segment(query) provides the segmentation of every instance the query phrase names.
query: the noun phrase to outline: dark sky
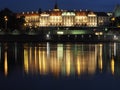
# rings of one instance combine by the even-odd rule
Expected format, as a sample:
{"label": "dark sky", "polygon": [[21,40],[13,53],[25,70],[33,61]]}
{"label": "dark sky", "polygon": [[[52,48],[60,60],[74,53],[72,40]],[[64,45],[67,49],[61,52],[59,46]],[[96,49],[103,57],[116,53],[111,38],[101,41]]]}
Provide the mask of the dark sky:
{"label": "dark sky", "polygon": [[[59,8],[62,9],[72,10],[77,9],[77,10],[81,9],[86,10],[86,9],[96,11],[113,11],[114,8],[116,4],[120,4],[120,0],[57,0],[58,4]],[[37,11],[40,7],[43,11],[44,10],[52,9],[53,8],[56,1],[56,0],[0,0],[0,10],[6,7],[10,9],[15,12],[30,11]]]}

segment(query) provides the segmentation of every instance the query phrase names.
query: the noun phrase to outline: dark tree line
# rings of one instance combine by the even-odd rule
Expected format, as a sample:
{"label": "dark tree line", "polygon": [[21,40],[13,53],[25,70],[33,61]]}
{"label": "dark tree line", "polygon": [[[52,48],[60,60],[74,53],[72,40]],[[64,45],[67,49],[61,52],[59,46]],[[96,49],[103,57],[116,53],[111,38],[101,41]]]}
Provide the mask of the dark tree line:
{"label": "dark tree line", "polygon": [[110,22],[110,26],[116,27],[120,27],[120,17],[111,17]]}
{"label": "dark tree line", "polygon": [[23,16],[19,18],[17,18],[17,14],[13,12],[7,8],[6,8],[0,11],[0,28],[3,29],[8,29],[12,30],[17,29],[22,29],[24,25],[24,23],[25,21]]}

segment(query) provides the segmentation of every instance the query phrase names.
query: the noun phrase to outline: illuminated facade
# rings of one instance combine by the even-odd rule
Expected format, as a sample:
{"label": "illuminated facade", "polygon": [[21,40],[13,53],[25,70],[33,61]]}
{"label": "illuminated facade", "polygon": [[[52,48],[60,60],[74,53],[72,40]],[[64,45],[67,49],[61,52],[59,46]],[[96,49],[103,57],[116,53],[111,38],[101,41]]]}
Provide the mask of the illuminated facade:
{"label": "illuminated facade", "polygon": [[87,26],[88,20],[87,13],[83,11],[78,11],[77,13],[76,11],[75,21],[75,25],[78,26]]}
{"label": "illuminated facade", "polygon": [[48,24],[49,20],[49,14],[47,13],[43,13],[41,14],[39,20],[40,18],[39,26],[49,26],[49,22]]}
{"label": "illuminated facade", "polygon": [[17,15],[20,16],[25,16],[25,22],[26,20],[25,26],[36,27],[36,26],[41,27],[59,26],[64,26],[62,27],[66,26],[64,27],[69,26],[79,26],[94,27],[101,26],[109,22],[109,15],[108,17],[107,13],[103,12],[96,12],[90,11],[84,10],[86,11],[78,10],[80,11],[73,10],[75,11],[60,10],[57,6],[57,4],[56,4],[53,10],[45,11],[44,11],[41,13],[34,12],[30,13],[30,12],[19,14]]}

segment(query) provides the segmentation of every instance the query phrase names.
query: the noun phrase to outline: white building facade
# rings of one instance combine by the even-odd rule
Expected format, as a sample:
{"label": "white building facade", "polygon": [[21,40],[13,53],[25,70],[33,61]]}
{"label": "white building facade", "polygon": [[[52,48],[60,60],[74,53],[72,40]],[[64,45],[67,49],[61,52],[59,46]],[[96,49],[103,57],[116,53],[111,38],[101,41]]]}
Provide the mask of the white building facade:
{"label": "white building facade", "polygon": [[74,11],[76,10],[72,11],[62,10],[58,9],[57,5],[55,5],[55,8],[51,11],[43,11],[42,13],[34,12],[30,12],[19,14],[18,13],[18,17],[23,16],[25,17],[25,26],[34,27],[53,27],[51,26],[58,27],[73,27],[77,26],[82,27],[80,26],[89,27],[96,27],[101,26],[107,23],[108,21],[109,23],[109,15],[108,17],[107,13],[103,12],[97,12],[89,11],[85,11],[79,10],[81,11]]}

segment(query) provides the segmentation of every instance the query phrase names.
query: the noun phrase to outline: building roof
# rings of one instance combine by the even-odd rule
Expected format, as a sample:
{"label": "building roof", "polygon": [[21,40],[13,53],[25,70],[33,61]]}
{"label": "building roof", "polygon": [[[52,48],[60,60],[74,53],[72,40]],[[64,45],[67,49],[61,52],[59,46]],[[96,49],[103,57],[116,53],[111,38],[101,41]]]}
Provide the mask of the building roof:
{"label": "building roof", "polygon": [[37,12],[32,12],[34,11],[30,12],[25,12],[19,13],[17,14],[17,18],[20,18],[22,16],[39,16],[39,13]]}
{"label": "building roof", "polygon": [[96,12],[94,13],[98,16],[108,16],[107,13],[103,12]]}
{"label": "building roof", "polygon": [[62,13],[62,11],[53,11],[49,12],[51,16],[60,16]]}
{"label": "building roof", "polygon": [[89,12],[85,11],[76,11],[75,14],[76,12],[76,16],[87,16],[87,13]]}

